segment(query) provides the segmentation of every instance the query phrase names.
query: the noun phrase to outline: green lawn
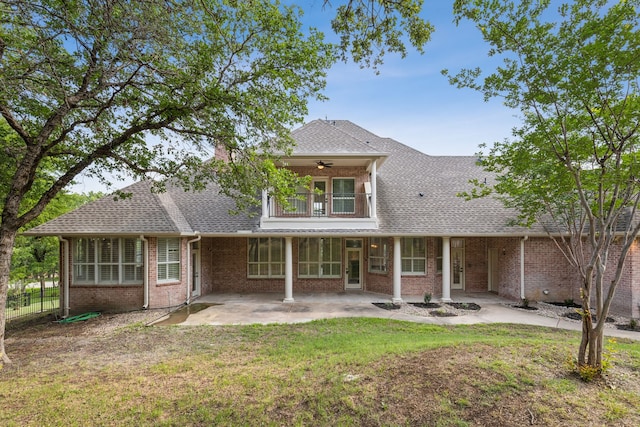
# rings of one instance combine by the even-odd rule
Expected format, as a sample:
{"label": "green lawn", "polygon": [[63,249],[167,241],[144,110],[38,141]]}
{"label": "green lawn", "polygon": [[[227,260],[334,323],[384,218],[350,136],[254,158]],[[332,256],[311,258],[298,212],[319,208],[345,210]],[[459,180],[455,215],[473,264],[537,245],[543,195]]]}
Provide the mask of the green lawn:
{"label": "green lawn", "polygon": [[579,336],[572,332],[518,325],[437,326],[378,319],[339,319],[292,325],[203,327],[145,327],[140,324],[107,330],[108,316],[77,325],[40,324],[9,333],[7,348],[14,363],[0,372],[0,426],[38,425],[386,425],[470,426],[475,425],[640,425],[640,342],[625,341],[611,344],[615,365],[604,382],[584,383],[568,370],[568,360],[577,348]]}
{"label": "green lawn", "polygon": [[24,294],[14,299],[13,303],[7,302],[6,313],[7,319],[11,320],[12,319],[36,313],[53,311],[59,308],[59,288],[45,288],[45,294],[41,297],[41,293],[40,289],[27,289],[26,293],[30,295],[27,298]]}

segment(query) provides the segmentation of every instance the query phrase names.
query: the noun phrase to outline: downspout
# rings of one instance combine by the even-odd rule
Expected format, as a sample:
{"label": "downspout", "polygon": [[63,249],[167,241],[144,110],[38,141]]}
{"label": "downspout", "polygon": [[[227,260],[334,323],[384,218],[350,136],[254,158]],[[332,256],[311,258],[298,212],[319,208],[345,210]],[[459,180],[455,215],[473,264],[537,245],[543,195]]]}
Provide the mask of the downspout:
{"label": "downspout", "polygon": [[520,297],[522,301],[526,298],[525,295],[525,252],[524,250],[525,246],[524,244],[527,239],[528,241],[528,235],[525,235],[520,242],[520,272],[521,276],[520,291]]}
{"label": "downspout", "polygon": [[149,305],[149,280],[148,276],[149,268],[148,240],[143,236],[145,235],[140,235],[140,239],[143,243],[143,257],[144,261],[143,266],[144,273],[143,274],[143,292],[144,294],[143,309],[148,309]]}
{"label": "downspout", "polygon": [[58,236],[59,240],[63,243],[63,273],[64,277],[63,290],[63,318],[68,318],[70,309],[69,304],[69,283],[70,285],[69,276],[69,247],[70,241],[66,239],[61,236]]}
{"label": "downspout", "polygon": [[201,235],[196,230],[195,235],[198,236],[194,239],[187,241],[187,278],[186,282],[187,284],[186,295],[186,299],[185,304],[190,304],[191,286],[192,282],[191,265],[192,267],[191,258],[191,244],[197,242],[201,240]]}

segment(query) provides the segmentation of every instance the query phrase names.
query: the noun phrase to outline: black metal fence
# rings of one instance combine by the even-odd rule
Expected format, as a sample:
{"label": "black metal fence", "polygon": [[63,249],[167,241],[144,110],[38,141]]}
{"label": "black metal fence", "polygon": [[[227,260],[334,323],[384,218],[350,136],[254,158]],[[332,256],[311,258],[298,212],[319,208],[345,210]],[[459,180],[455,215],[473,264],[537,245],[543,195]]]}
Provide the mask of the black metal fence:
{"label": "black metal fence", "polygon": [[27,289],[23,292],[15,292],[11,290],[9,292],[5,309],[7,321],[38,313],[44,313],[57,311],[59,307],[59,297],[60,291],[59,287],[48,287],[43,289],[37,288],[33,288]]}

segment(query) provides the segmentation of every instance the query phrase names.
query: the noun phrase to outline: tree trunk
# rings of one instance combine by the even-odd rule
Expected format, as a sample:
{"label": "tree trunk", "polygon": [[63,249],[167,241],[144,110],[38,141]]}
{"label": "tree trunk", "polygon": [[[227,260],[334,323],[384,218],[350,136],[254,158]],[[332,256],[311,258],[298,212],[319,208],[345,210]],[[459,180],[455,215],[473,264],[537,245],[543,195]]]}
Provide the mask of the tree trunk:
{"label": "tree trunk", "polygon": [[591,349],[592,341],[591,343],[592,320],[590,312],[590,288],[589,284],[585,283],[581,290],[582,301],[582,333],[581,342],[579,347],[577,363],[581,366],[587,363],[587,349]]}
{"label": "tree trunk", "polygon": [[4,339],[5,335],[6,317],[6,306],[8,290],[9,278],[14,241],[17,233],[17,229],[13,230],[3,224],[0,228],[0,367],[4,363],[12,363],[5,351]]}

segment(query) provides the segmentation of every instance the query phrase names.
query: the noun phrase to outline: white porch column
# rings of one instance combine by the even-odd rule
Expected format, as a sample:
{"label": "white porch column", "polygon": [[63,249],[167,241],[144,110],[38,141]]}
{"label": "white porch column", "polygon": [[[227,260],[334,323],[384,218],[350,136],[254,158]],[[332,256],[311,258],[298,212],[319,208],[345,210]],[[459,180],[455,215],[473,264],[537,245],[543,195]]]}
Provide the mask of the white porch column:
{"label": "white porch column", "polygon": [[392,303],[398,303],[402,302],[401,293],[401,281],[402,269],[401,246],[401,242],[400,237],[394,237],[393,260],[393,294]]}
{"label": "white porch column", "polygon": [[442,302],[451,302],[451,280],[450,275],[451,271],[450,250],[450,237],[443,237],[442,240]]}
{"label": "white porch column", "polygon": [[294,303],[293,294],[293,272],[292,249],[292,237],[285,237],[285,297],[283,302],[288,303]]}
{"label": "white porch column", "polygon": [[525,241],[528,240],[528,236],[525,235],[520,242],[520,297],[522,301],[526,298],[525,289]]}
{"label": "white porch column", "polygon": [[377,178],[376,180],[377,174],[377,165],[375,159],[372,163],[370,172],[371,174],[370,183],[371,181],[371,218],[377,218]]}

